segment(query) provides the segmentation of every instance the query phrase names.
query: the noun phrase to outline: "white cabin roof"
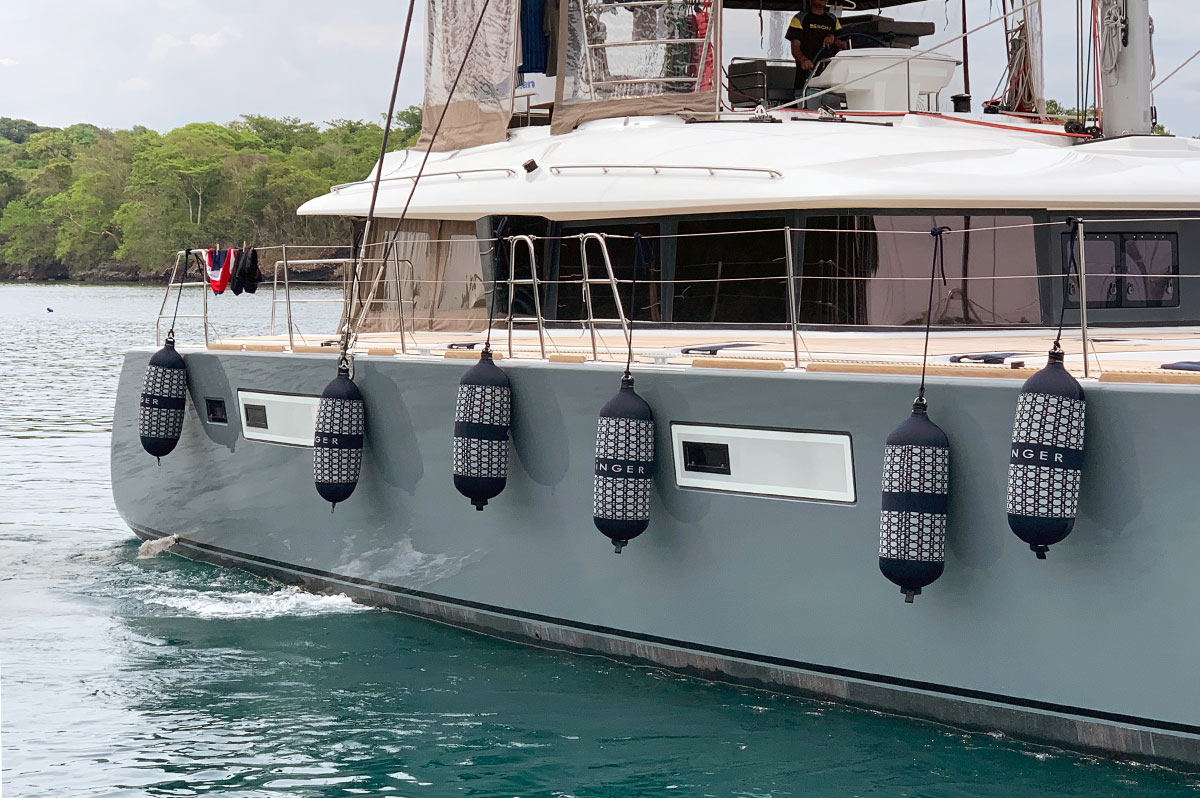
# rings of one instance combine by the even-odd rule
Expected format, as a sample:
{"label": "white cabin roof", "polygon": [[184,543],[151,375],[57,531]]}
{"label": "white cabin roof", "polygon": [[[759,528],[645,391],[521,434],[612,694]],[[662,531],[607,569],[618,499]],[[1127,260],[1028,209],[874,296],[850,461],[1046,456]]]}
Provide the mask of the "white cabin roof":
{"label": "white cabin roof", "polygon": [[[1072,211],[1200,211],[1200,140],[1162,136],[1087,141],[1065,135],[1061,128],[998,115],[946,115],[848,116],[849,122],[815,122],[813,113],[781,114],[782,123],[731,121],[689,124],[675,117],[632,117],[587,122],[570,133],[551,137],[547,127],[519,128],[504,142],[430,156],[407,216],[471,221],[492,214],[533,215],[564,221],[569,220],[802,208],[873,208],[1042,209]],[[424,152],[412,150],[387,154],[375,215],[398,218],[406,204]],[[367,215],[374,172],[364,181],[339,187],[300,206],[300,215]],[[522,165],[532,158],[539,167],[529,174]]]}

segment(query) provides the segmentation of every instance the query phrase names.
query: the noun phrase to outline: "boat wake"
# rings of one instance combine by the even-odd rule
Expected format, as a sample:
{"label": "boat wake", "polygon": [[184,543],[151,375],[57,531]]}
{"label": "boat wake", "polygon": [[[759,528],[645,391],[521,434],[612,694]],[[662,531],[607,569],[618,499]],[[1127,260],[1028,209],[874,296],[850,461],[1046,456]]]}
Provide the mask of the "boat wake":
{"label": "boat wake", "polygon": [[306,592],[294,587],[282,587],[272,592],[228,592],[146,586],[138,598],[146,604],[170,608],[184,614],[207,619],[267,619],[281,617],[300,617],[370,610],[366,606],[354,603],[350,597],[343,595],[318,595]]}

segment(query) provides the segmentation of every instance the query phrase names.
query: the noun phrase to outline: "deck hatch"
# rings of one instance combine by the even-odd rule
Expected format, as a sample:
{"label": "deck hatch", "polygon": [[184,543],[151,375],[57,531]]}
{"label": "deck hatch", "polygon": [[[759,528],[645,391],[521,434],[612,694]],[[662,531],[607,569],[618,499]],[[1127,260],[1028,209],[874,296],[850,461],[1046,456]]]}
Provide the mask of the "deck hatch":
{"label": "deck hatch", "polygon": [[680,487],[771,497],[853,504],[857,500],[851,436],[843,432],[672,423],[671,432],[676,484]]}

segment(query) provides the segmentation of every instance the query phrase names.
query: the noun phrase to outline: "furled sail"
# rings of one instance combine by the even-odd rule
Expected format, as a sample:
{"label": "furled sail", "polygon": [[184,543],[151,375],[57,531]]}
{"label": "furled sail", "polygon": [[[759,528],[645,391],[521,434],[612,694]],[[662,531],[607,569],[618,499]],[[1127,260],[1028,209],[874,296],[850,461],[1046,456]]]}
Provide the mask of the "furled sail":
{"label": "furled sail", "polygon": [[717,100],[714,77],[719,0],[633,0],[624,3],[601,0],[561,0],[559,23],[558,78],[552,133],[565,133],[586,120],[622,116],[715,111]]}
{"label": "furled sail", "polygon": [[[518,0],[427,0],[426,9],[427,19],[422,132],[418,147],[427,148],[443,111],[449,105],[432,150],[437,151],[455,150],[504,140],[512,112],[517,50]],[[479,23],[480,29],[468,54],[466,46]],[[463,75],[450,97],[460,66]]]}

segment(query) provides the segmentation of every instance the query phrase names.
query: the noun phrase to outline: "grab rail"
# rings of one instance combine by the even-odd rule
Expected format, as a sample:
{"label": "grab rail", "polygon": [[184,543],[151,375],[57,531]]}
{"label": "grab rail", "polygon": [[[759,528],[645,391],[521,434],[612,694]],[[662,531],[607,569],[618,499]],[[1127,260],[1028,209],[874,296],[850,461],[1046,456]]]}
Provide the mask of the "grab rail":
{"label": "grab rail", "polygon": [[[451,176],[461,179],[465,175],[499,172],[511,177],[517,174],[514,169],[503,167],[491,167],[439,172],[427,172],[420,177],[424,181],[434,177]],[[336,193],[345,188],[362,185],[374,185],[374,179],[357,181],[335,185],[330,188],[331,192]],[[406,175],[381,178],[380,183],[404,180],[415,180],[417,175]]]}
{"label": "grab rail", "polygon": [[[630,334],[619,292],[619,286],[614,274],[604,233],[583,233],[580,238],[582,281],[593,359],[598,360],[595,323],[598,319],[594,317],[591,289],[591,283],[609,283],[617,313],[617,318],[612,320],[599,319],[599,321],[619,321],[628,346],[630,342]],[[608,280],[591,278],[587,256],[587,243],[590,239],[599,242]]]}
{"label": "grab rail", "polygon": [[643,169],[652,171],[656,175],[663,171],[678,170],[703,171],[714,177],[718,173],[750,173],[756,175],[765,175],[770,179],[782,178],[783,174],[777,170],[763,167],[741,167],[719,166],[685,165],[618,164],[562,164],[547,167],[551,173],[557,175],[566,170],[597,169],[607,175],[609,170],[626,169]]}
{"label": "grab rail", "polygon": [[[542,359],[546,358],[543,322],[540,301],[540,289],[537,273],[536,253],[533,239],[527,235],[518,235],[510,238],[509,270],[507,284],[508,295],[507,302],[507,312],[508,356],[513,357],[513,318],[514,286],[528,284],[532,286],[540,354]],[[529,280],[515,280],[516,247],[518,242],[524,243],[528,250],[531,276]]]}

